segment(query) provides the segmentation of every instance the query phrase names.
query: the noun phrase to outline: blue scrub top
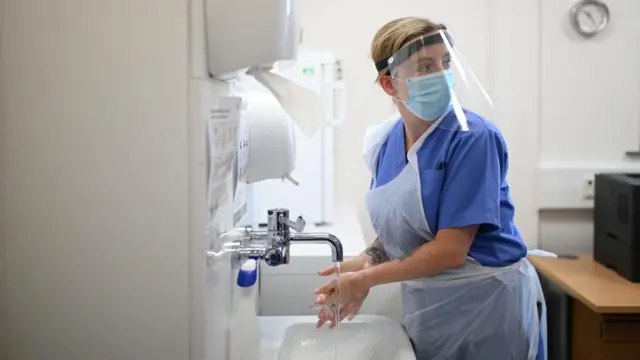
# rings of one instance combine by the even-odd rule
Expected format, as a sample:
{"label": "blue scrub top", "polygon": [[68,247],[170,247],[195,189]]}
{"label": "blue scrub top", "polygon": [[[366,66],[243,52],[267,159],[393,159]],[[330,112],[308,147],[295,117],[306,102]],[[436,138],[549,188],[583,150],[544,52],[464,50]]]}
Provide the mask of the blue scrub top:
{"label": "blue scrub top", "polygon": [[[455,228],[479,225],[479,229],[468,254],[484,266],[498,267],[507,266],[516,262],[526,256],[527,248],[514,222],[514,206],[510,196],[506,175],[508,168],[508,155],[506,143],[497,127],[477,114],[465,110],[470,131],[453,131],[457,119],[454,112],[450,111],[442,120],[443,126],[436,128],[426,138],[417,151],[417,158],[423,207],[431,232],[437,235],[438,229]],[[408,164],[406,158],[404,132],[404,126],[401,118],[391,131],[381,148],[378,157],[376,177],[372,184],[383,186],[395,178]]]}

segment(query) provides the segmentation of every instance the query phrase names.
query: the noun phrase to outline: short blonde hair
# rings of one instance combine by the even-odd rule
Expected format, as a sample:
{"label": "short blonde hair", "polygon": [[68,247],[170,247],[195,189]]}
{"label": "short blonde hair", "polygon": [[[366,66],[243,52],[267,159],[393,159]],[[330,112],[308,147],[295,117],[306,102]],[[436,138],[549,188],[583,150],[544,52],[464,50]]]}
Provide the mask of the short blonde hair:
{"label": "short blonde hair", "polygon": [[[402,17],[389,22],[380,28],[374,36],[371,46],[371,59],[376,63],[387,59],[395,54],[398,50],[411,41],[415,39],[440,30],[445,29],[444,25],[432,21],[424,18],[414,17]],[[378,71],[377,80],[379,80],[382,76],[389,75],[389,69],[385,68]]]}

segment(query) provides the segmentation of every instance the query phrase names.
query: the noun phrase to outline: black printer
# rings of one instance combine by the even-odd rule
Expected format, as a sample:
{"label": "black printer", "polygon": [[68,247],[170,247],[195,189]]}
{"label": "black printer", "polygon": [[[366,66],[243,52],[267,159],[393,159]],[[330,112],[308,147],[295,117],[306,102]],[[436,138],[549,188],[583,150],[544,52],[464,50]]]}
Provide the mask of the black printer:
{"label": "black printer", "polygon": [[640,174],[597,174],[595,178],[594,199],[594,243],[593,252],[594,260],[603,265],[612,269],[625,278],[633,282],[640,282]]}

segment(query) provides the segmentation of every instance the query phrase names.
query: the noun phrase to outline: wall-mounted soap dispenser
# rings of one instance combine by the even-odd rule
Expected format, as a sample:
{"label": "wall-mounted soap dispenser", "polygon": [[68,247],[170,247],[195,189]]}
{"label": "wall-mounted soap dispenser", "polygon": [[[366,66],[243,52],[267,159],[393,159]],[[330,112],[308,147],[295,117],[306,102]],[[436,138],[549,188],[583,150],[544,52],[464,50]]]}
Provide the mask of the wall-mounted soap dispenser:
{"label": "wall-mounted soap dispenser", "polygon": [[301,40],[301,30],[296,12],[297,0],[205,0],[207,62],[209,71],[214,76],[218,77],[254,66],[270,65],[277,61],[295,59],[298,47]]}

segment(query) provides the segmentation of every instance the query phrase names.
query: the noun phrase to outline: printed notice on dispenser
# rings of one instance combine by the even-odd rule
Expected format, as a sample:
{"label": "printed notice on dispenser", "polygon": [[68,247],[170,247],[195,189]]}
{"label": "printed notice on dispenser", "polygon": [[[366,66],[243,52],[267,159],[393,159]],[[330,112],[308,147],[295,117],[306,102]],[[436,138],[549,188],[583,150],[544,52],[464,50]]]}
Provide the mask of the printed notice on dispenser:
{"label": "printed notice on dispenser", "polygon": [[226,204],[232,203],[235,190],[235,180],[233,176],[237,173],[237,156],[240,112],[242,99],[238,97],[221,96],[215,99],[205,109],[207,122],[210,165],[208,187],[208,198],[209,222],[214,221],[220,208]]}
{"label": "printed notice on dispenser", "polygon": [[216,106],[208,109],[208,113],[209,143],[212,162],[211,165],[212,181],[220,181],[225,179],[231,172],[236,159],[238,143],[241,98],[237,97],[222,97],[218,99]]}

